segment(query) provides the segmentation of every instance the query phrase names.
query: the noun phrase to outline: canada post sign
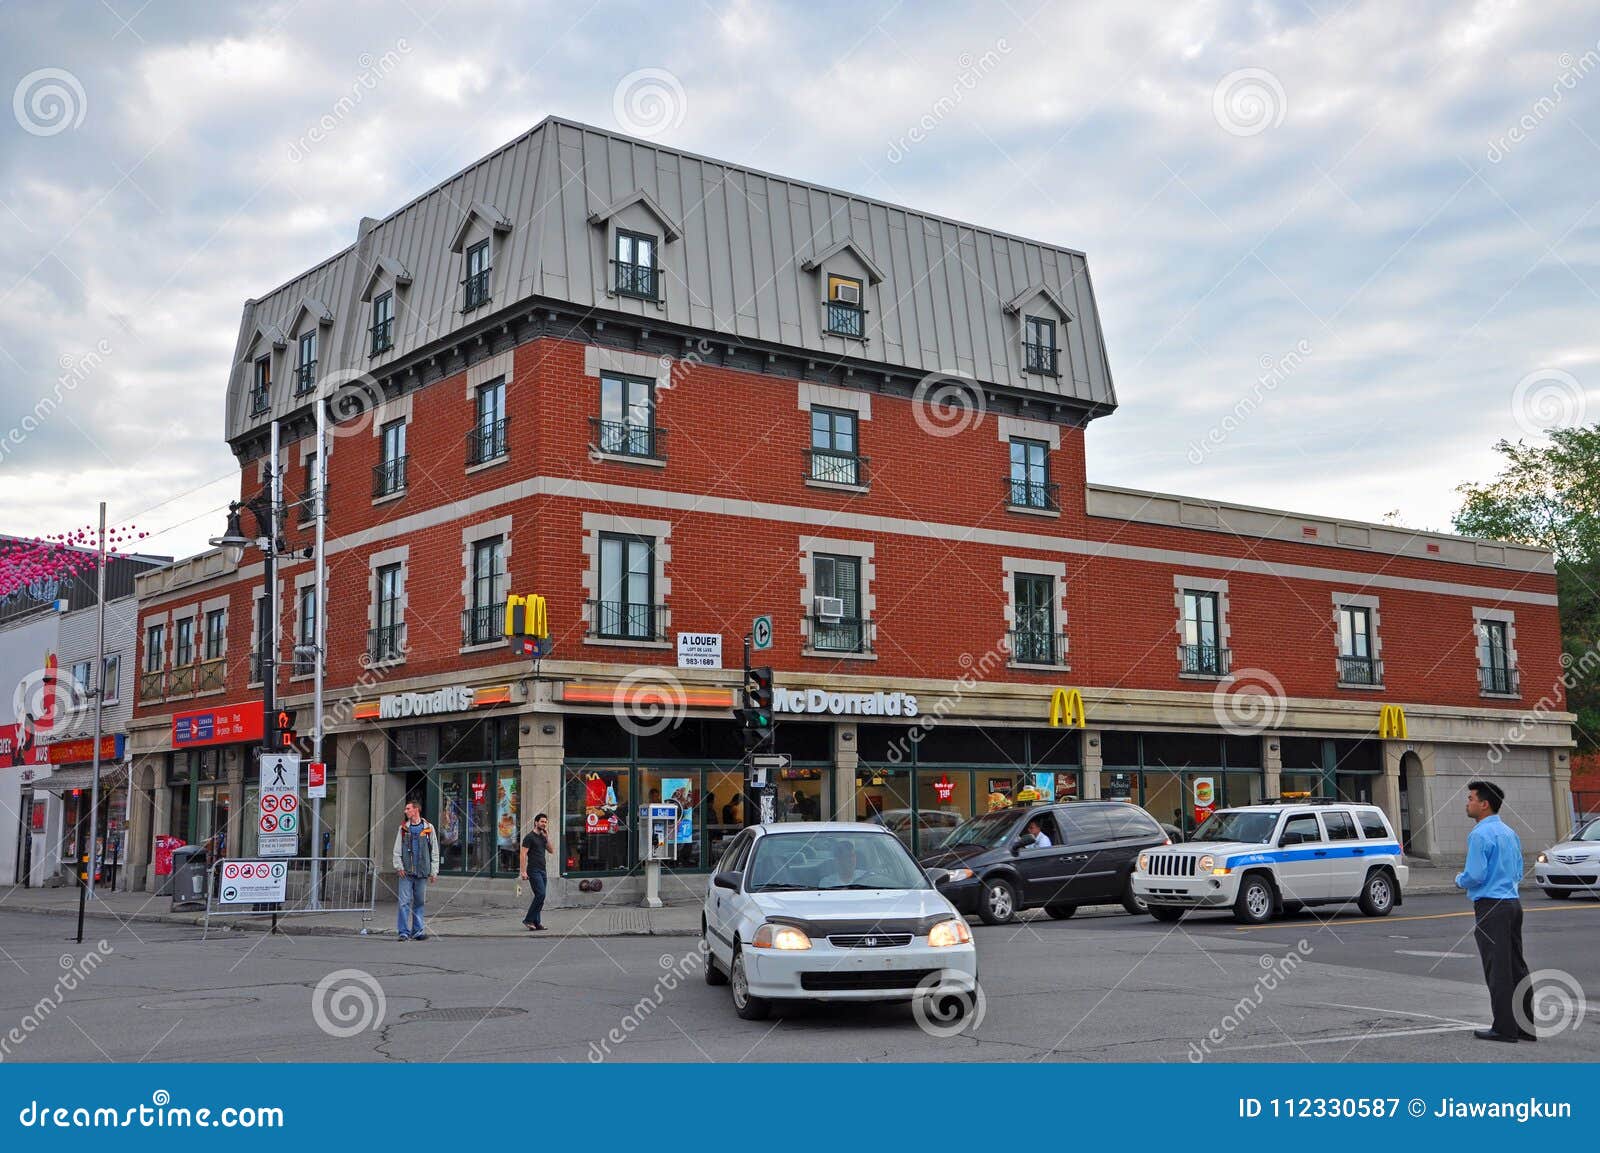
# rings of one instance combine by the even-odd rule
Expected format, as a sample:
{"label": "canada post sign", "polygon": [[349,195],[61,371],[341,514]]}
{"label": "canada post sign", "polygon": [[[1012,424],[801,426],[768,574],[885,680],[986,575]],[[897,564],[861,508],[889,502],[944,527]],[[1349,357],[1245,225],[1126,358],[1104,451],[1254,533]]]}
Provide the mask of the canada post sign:
{"label": "canada post sign", "polygon": [[473,707],[475,694],[473,689],[463,686],[452,686],[430,692],[421,693],[409,692],[385,695],[379,698],[378,719],[383,720],[435,715],[466,711]]}

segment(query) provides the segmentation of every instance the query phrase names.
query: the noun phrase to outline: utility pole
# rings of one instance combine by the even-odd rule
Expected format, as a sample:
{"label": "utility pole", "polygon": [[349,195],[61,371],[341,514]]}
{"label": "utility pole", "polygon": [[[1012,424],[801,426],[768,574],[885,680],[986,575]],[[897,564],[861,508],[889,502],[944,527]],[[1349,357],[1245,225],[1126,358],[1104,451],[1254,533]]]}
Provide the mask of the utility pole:
{"label": "utility pole", "polygon": [[91,797],[88,842],[88,865],[85,884],[81,887],[77,928],[77,944],[83,941],[85,907],[88,900],[93,898],[98,857],[96,846],[99,828],[100,774],[105,656],[106,530],[106,503],[99,504],[97,576],[97,653],[95,670],[91,678],[94,685],[95,711],[91,765]]}
{"label": "utility pole", "polygon": [[268,473],[268,513],[266,521],[267,543],[263,551],[263,571],[266,594],[269,602],[268,639],[262,659],[264,741],[263,748],[267,747],[266,734],[276,729],[276,698],[277,654],[280,641],[280,605],[276,582],[276,557],[278,541],[278,517],[282,494],[282,477],[279,465],[280,441],[280,425],[275,419],[270,426],[270,463]]}
{"label": "utility pole", "polygon": [[[326,637],[326,605],[324,596],[326,576],[325,558],[327,467],[326,404],[319,396],[316,406],[316,458],[318,462],[315,489],[313,494],[315,522],[314,602],[316,606],[314,642],[313,762],[323,761],[323,716]],[[321,796],[311,798],[312,824],[310,907],[319,909],[321,895],[322,831]]]}

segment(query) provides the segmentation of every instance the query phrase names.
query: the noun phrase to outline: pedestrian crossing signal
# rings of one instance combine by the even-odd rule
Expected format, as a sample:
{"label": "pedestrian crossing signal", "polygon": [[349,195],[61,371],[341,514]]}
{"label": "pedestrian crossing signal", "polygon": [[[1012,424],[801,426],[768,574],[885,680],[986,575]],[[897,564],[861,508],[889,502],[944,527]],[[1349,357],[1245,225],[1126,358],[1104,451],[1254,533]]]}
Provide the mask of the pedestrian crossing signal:
{"label": "pedestrian crossing signal", "polygon": [[294,749],[297,735],[295,730],[296,710],[281,707],[276,712],[271,732],[270,747],[276,751],[290,751]]}

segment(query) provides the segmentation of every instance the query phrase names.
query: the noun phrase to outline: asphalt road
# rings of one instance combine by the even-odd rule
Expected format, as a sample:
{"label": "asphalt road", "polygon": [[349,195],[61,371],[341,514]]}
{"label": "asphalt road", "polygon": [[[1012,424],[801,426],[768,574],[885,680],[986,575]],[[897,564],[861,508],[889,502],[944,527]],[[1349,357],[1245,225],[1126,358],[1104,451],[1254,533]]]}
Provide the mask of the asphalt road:
{"label": "asphalt road", "polygon": [[[84,947],[72,943],[70,918],[0,911],[0,1060],[15,1061],[356,1060],[742,1061],[751,1060],[1194,1061],[1567,1061],[1600,1059],[1600,901],[1551,902],[1537,895],[1528,902],[1525,940],[1531,966],[1569,975],[1545,980],[1547,1008],[1565,1027],[1537,1045],[1492,1045],[1470,1037],[1489,1011],[1467,916],[1459,897],[1416,897],[1387,919],[1307,916],[1248,930],[1213,915],[1168,926],[1108,909],[976,930],[984,1001],[978,1024],[955,1036],[930,1036],[905,1006],[801,1006],[760,1025],[736,1019],[725,990],[704,985],[693,938],[449,940],[403,943],[381,938],[223,934],[201,943],[194,928],[91,919]],[[101,961],[82,961],[104,939]],[[62,976],[77,973],[75,989],[62,990]]]}

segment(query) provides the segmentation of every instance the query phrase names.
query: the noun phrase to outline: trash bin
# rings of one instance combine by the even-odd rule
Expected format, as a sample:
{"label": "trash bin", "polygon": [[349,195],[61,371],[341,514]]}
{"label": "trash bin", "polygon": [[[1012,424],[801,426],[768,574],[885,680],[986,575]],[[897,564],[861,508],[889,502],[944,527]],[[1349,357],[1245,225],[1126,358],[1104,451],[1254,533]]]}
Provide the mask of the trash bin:
{"label": "trash bin", "polygon": [[206,904],[208,889],[208,875],[205,847],[196,845],[179,847],[173,851],[173,871],[171,881],[172,909],[176,910],[181,907]]}

